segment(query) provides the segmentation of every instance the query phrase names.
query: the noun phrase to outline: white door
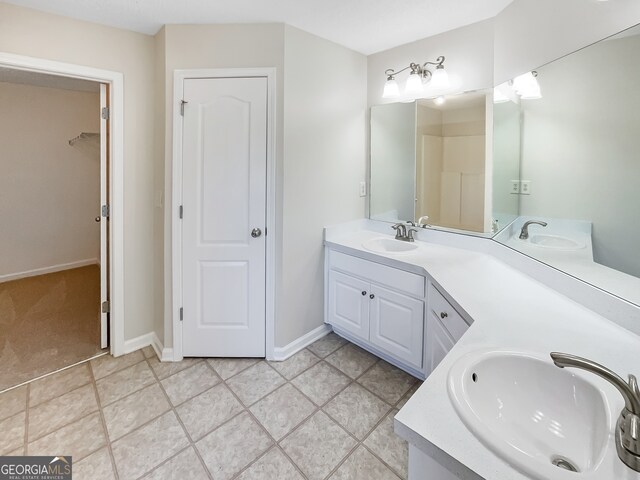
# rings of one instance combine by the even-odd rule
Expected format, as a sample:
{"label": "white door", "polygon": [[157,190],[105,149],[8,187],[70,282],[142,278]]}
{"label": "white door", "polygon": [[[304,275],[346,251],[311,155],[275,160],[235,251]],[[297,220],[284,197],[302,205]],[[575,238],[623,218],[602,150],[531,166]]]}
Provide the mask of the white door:
{"label": "white door", "polygon": [[266,212],[267,104],[267,79],[262,77],[249,78],[217,78],[185,79],[184,84],[183,163],[182,278],[183,304],[183,356],[265,357],[266,244],[265,240]]}
{"label": "white door", "polygon": [[370,314],[370,339],[371,343],[388,352],[392,355],[419,369],[422,369],[423,351],[424,307],[424,302],[389,290],[373,284],[371,290],[372,300]]}
{"label": "white door", "polygon": [[101,303],[100,315],[101,327],[101,348],[106,348],[109,344],[109,309],[104,307],[109,298],[109,269],[108,246],[109,220],[108,211],[102,211],[102,206],[108,205],[108,167],[109,153],[108,149],[109,135],[108,115],[103,113],[108,106],[109,101],[108,96],[108,85],[104,84],[100,84],[100,199],[100,213],[98,218],[100,221],[100,269]]}
{"label": "white door", "polygon": [[330,324],[335,326],[359,337],[365,340],[369,340],[369,306],[370,300],[369,283],[353,277],[331,270],[329,273],[329,286],[328,303],[329,307],[328,320]]}

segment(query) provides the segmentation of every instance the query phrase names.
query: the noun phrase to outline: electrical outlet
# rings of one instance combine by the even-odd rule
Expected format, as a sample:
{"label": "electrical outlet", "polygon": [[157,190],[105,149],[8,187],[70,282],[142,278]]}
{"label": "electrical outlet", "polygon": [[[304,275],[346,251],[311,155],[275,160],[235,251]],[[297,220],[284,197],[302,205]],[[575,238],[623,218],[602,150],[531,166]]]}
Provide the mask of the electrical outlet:
{"label": "electrical outlet", "polygon": [[512,180],[511,182],[510,193],[513,194],[519,194],[521,191],[521,182],[518,180]]}
{"label": "electrical outlet", "polygon": [[523,195],[530,195],[531,193],[531,181],[527,180],[525,180],[520,182],[521,185],[520,189],[520,193]]}
{"label": "electrical outlet", "polygon": [[367,194],[366,182],[365,181],[361,181],[359,185],[359,193],[360,197],[365,197]]}

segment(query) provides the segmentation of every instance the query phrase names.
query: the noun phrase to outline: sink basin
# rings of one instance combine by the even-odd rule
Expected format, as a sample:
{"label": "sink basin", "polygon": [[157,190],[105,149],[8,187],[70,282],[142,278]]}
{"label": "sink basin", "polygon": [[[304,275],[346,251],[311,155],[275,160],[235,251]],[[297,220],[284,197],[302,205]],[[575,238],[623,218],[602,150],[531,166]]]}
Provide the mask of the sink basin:
{"label": "sink basin", "polygon": [[555,367],[550,358],[520,352],[502,351],[482,351],[469,354],[456,362],[449,372],[448,391],[454,407],[465,425],[488,448],[525,475],[540,479],[603,478],[595,471],[603,460],[613,429],[609,407],[605,396],[599,388],[568,370]]}
{"label": "sink basin", "polygon": [[585,244],[573,239],[564,236],[548,234],[532,234],[528,239],[519,241],[526,242],[534,246],[539,247],[557,250],[576,250],[584,248]]}
{"label": "sink basin", "polygon": [[414,243],[401,241],[386,237],[376,237],[363,242],[362,246],[367,250],[378,253],[391,254],[403,254],[413,252],[420,247]]}

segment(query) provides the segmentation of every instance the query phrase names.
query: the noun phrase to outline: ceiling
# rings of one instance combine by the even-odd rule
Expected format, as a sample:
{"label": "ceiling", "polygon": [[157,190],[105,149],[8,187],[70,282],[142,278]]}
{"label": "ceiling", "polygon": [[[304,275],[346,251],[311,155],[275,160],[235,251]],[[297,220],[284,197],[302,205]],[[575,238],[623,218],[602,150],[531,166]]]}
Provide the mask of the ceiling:
{"label": "ceiling", "polygon": [[35,86],[96,93],[100,91],[99,83],[75,78],[41,73],[32,71],[15,69],[0,67],[0,82],[23,84]]}
{"label": "ceiling", "polygon": [[514,0],[107,0],[7,0],[10,3],[79,19],[154,35],[163,24],[267,23],[280,21],[337,43],[367,55],[493,17]]}

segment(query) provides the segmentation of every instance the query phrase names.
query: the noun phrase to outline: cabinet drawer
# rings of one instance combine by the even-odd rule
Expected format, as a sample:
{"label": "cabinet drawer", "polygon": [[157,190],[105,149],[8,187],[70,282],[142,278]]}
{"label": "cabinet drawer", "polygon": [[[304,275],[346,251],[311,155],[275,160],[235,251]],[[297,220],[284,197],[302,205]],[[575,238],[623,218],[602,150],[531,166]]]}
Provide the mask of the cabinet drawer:
{"label": "cabinet drawer", "polygon": [[330,251],[329,256],[329,268],[342,271],[352,275],[355,275],[376,283],[423,299],[425,295],[425,277],[415,274],[407,272],[349,255],[334,251]]}
{"label": "cabinet drawer", "polygon": [[459,340],[469,327],[469,326],[461,316],[437,289],[430,283],[428,296],[429,302],[429,307],[438,319],[446,329],[455,341]]}

